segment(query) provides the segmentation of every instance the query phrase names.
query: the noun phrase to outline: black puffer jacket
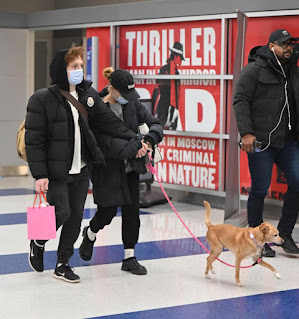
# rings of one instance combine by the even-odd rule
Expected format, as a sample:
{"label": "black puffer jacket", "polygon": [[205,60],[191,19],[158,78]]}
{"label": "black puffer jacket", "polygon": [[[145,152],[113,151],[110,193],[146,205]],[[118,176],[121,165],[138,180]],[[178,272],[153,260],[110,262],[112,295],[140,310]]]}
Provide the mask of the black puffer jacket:
{"label": "black puffer jacket", "polygon": [[[149,131],[147,135],[144,138],[145,141],[149,141],[151,145],[155,145],[161,142],[163,138],[163,129],[161,125],[159,120],[151,114],[147,108],[138,100],[132,101],[123,106],[123,115],[124,123],[132,132],[138,133],[138,126],[144,123],[148,125]],[[146,172],[145,165],[145,159],[144,156],[141,160],[137,160],[133,158],[129,160],[133,170],[139,174],[143,174]]]}
{"label": "black puffer jacket", "polygon": [[[66,180],[70,168],[72,164],[74,147],[74,126],[72,114],[69,103],[66,100],[60,93],[59,88],[69,90],[65,61],[64,57],[68,50],[64,50],[57,53],[50,66],[50,74],[55,85],[49,88],[42,89],[33,94],[29,100],[27,110],[25,126],[26,130],[25,136],[26,152],[31,173],[35,179],[46,178],[58,180]],[[86,109],[88,113],[89,123],[80,115],[79,120],[82,142],[82,156],[87,163],[92,162],[104,163],[104,158],[102,153],[96,144],[96,140],[90,128],[97,132],[103,132],[118,137],[129,139],[137,135],[126,128],[122,122],[115,115],[99,98],[97,92],[91,87],[91,83],[83,80],[81,84],[77,85],[77,91],[79,96],[79,100]],[[88,98],[93,99],[94,104],[90,108],[87,103]]]}
{"label": "black puffer jacket", "polygon": [[[288,136],[288,128],[289,120],[292,128],[291,133],[299,139],[299,112],[299,73],[296,65],[298,57],[298,48],[294,49],[293,57],[285,67],[286,79],[283,73],[268,45],[265,46],[253,48],[250,53],[248,61],[250,63],[244,67],[238,80],[235,92],[233,104],[239,132],[241,136],[248,134],[253,134],[264,146],[268,145],[269,139],[271,147],[282,147]],[[289,108],[287,107],[286,102],[285,85],[286,81],[288,82],[287,89]]]}
{"label": "black puffer jacket", "polygon": [[[93,194],[95,203],[103,207],[119,206],[130,203],[130,199],[124,162],[123,159],[128,159],[133,169],[136,174],[142,174],[146,172],[145,163],[145,157],[135,160],[135,156],[141,145],[140,141],[133,139],[128,142],[97,134],[96,138],[100,147],[104,154],[106,159],[106,167],[100,167],[96,164],[92,164],[91,177],[93,185]],[[163,130],[157,118],[155,117],[138,101],[131,101],[127,104],[123,106],[123,116],[125,125],[137,134],[138,126],[145,122],[149,128],[149,133],[143,138],[150,142],[153,146],[162,141],[163,135]]]}
{"label": "black puffer jacket", "polygon": [[97,136],[98,144],[102,150],[106,159],[106,163],[104,167],[96,163],[92,163],[90,166],[91,170],[91,178],[93,186],[93,195],[95,203],[104,207],[118,206],[130,203],[130,198],[125,169],[125,165],[124,160],[127,160],[135,156],[138,151],[141,147],[141,142],[137,137],[128,141],[101,134]]}

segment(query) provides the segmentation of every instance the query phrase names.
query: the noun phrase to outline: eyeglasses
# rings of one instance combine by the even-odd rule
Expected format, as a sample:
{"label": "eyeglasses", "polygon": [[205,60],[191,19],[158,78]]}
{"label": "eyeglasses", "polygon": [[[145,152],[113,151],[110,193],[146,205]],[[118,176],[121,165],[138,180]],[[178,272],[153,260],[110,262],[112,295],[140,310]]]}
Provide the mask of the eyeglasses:
{"label": "eyeglasses", "polygon": [[285,42],[281,43],[276,41],[274,42],[273,43],[278,45],[282,47],[284,49],[288,49],[286,48],[291,47],[293,50],[295,47],[296,43],[292,42]]}

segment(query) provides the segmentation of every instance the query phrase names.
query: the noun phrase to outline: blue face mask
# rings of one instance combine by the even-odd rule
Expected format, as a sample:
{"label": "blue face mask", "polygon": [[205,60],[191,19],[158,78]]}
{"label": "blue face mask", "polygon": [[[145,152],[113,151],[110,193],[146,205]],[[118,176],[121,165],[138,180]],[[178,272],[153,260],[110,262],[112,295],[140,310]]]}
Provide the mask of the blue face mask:
{"label": "blue face mask", "polygon": [[77,85],[81,83],[83,80],[83,69],[79,69],[75,70],[71,70],[69,71],[70,75],[70,77],[68,79],[69,83],[73,85]]}
{"label": "blue face mask", "polygon": [[129,101],[124,98],[125,97],[120,96],[117,100],[119,104],[123,105],[128,103]]}
{"label": "blue face mask", "polygon": [[120,96],[116,99],[115,95],[113,93],[113,97],[119,104],[123,105],[128,103],[129,101],[124,98],[125,97]]}

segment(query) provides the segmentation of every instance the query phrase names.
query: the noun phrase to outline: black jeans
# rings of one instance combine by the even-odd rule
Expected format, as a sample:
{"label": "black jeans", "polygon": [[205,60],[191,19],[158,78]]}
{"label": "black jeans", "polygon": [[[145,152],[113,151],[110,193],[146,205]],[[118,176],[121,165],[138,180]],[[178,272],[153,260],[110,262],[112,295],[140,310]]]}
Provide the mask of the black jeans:
{"label": "black jeans", "polygon": [[[89,182],[89,174],[86,165],[79,174],[75,174],[69,175],[67,182],[63,182],[50,180],[49,185],[49,189],[47,193],[47,197],[49,204],[55,206],[56,224],[56,228],[57,230],[61,225],[62,227],[57,254],[57,263],[67,263],[73,254],[74,250],[74,244],[79,236],[86,198],[88,192]],[[37,243],[43,244],[47,241],[38,240]]]}
{"label": "black jeans", "polygon": [[295,225],[298,216],[299,206],[299,144],[293,140],[289,140],[282,149],[274,148],[269,148],[262,152],[252,153],[248,153],[248,160],[251,177],[251,189],[248,200],[247,206],[249,227],[255,227],[261,224],[263,220],[264,199],[271,182],[273,164],[276,163],[279,168],[283,171],[286,179],[287,179],[288,189],[285,195],[281,218],[278,225],[278,229],[280,233],[291,234]]}
{"label": "black jeans", "polygon": [[[121,206],[122,214],[122,239],[125,249],[129,248],[133,248],[138,241],[140,224],[139,211],[139,175],[134,172],[127,173],[127,182],[131,200],[131,204]],[[116,216],[117,212],[117,206],[111,207],[106,207],[98,206],[98,209],[95,215],[90,222],[90,229],[95,233],[102,229],[107,225],[111,223],[112,219]]]}

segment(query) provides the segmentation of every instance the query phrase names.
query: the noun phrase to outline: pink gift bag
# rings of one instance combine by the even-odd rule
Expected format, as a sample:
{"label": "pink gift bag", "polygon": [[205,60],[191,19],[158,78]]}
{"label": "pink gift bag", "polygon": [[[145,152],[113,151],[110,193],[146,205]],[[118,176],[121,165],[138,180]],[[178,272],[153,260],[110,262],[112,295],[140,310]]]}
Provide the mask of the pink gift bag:
{"label": "pink gift bag", "polygon": [[[55,207],[48,204],[45,196],[42,192],[41,194],[35,194],[34,202],[32,207],[27,207],[27,221],[28,239],[37,240],[47,240],[56,238],[56,226]],[[39,195],[40,201],[39,205],[35,207],[35,203],[38,195]],[[42,195],[46,202],[47,203],[42,203],[41,195]]]}

